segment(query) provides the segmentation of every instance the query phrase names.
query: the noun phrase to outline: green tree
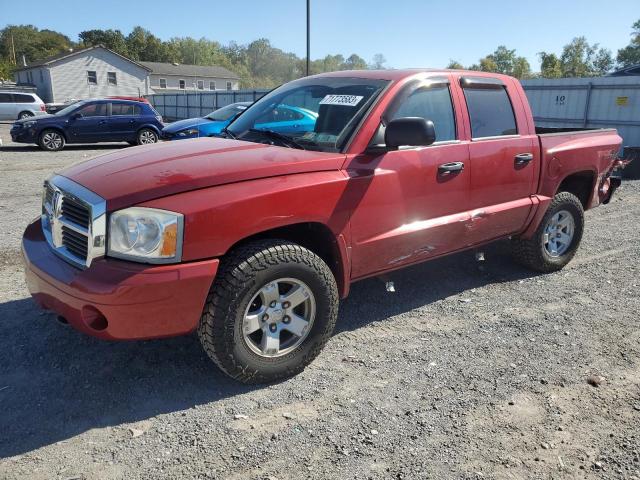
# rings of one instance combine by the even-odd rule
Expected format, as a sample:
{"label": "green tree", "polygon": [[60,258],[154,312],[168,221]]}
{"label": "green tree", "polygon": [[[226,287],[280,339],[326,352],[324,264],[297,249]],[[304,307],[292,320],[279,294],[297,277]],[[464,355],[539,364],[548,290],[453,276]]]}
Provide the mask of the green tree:
{"label": "green tree", "polygon": [[[22,65],[22,55],[28,63],[55,55],[68,50],[75,46],[67,36],[50,30],[41,30],[31,25],[9,25],[0,31],[0,57],[6,63],[13,67]],[[15,55],[16,65],[13,64],[13,54],[15,50]]]}
{"label": "green tree", "polygon": [[95,29],[80,32],[79,37],[83,46],[86,47],[101,45],[121,55],[125,56],[129,55],[126,38],[120,30],[115,30],[109,29],[107,30]]}
{"label": "green tree", "polygon": [[562,74],[565,77],[585,77],[601,75],[610,70],[613,64],[613,60],[611,56],[611,52],[605,49],[599,48],[598,44],[589,44],[584,36],[574,38],[570,43],[564,46],[560,59]]}
{"label": "green tree", "polygon": [[555,54],[542,51],[538,53],[541,63],[541,76],[545,78],[559,78],[563,76],[562,70],[562,66],[559,58]]}
{"label": "green tree", "polygon": [[157,37],[147,30],[137,25],[126,38],[126,47],[129,57],[133,60],[151,61],[162,62],[167,62],[171,61],[171,56],[169,47]]}
{"label": "green tree", "polygon": [[637,20],[632,27],[632,39],[629,45],[623,48],[618,50],[616,59],[618,67],[623,68],[638,64],[640,64],[640,20]]}
{"label": "green tree", "polygon": [[448,69],[463,69],[465,68],[462,64],[455,60],[450,60],[447,66],[445,67]]}
{"label": "green tree", "polygon": [[345,60],[345,69],[350,70],[362,70],[367,68],[366,62],[363,58],[356,54],[352,54]]}
{"label": "green tree", "polygon": [[386,58],[380,53],[378,53],[373,56],[372,63],[370,64],[370,68],[373,69],[380,70],[378,69],[383,69],[387,68],[383,65],[386,63]]}

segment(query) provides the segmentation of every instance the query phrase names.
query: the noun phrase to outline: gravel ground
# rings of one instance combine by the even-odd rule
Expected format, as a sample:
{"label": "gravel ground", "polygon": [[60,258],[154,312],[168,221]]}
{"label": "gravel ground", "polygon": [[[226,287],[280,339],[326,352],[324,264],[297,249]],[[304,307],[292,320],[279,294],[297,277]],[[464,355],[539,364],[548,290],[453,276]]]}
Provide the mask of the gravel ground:
{"label": "gravel ground", "polygon": [[391,274],[398,292],[386,294],[381,280],[367,280],[354,285],[350,297],[342,303],[336,332],[319,358],[298,377],[270,386],[244,386],[229,380],[205,357],[195,336],[156,341],[113,343],[93,339],[58,324],[52,315],[40,312],[29,298],[23,281],[19,244],[23,227],[39,212],[41,181],[55,170],[115,147],[72,147],[56,154],[7,143],[7,127],[0,126],[5,146],[0,152],[0,286],[0,478],[73,479],[223,478],[227,479],[466,478],[613,478],[640,479],[640,330],[638,325],[640,268],[640,182],[625,182],[612,204],[588,212],[585,236],[577,257],[562,272],[539,276],[513,265],[503,243],[486,248],[486,262],[476,262],[472,251]]}

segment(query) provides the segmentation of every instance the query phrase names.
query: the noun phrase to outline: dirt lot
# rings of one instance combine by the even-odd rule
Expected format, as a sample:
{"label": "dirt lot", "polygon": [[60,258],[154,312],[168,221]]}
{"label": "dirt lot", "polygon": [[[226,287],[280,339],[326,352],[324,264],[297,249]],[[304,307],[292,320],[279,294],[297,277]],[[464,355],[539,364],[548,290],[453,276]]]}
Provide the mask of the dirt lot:
{"label": "dirt lot", "polygon": [[[640,182],[626,182],[613,204],[589,212],[582,248],[572,263],[560,273],[539,276],[512,265],[504,243],[486,249],[486,262],[477,263],[473,251],[392,274],[398,292],[386,294],[379,279],[354,284],[351,296],[343,303],[336,333],[318,359],[300,376],[276,385],[251,387],[231,382],[205,357],[195,336],[160,341],[113,343],[92,339],[58,324],[52,315],[40,312],[30,300],[21,273],[20,236],[28,221],[40,212],[40,184],[51,172],[114,147],[74,147],[55,154],[7,143],[7,127],[0,126],[5,146],[0,153],[0,479],[128,479],[173,478],[277,479],[554,478],[640,478],[640,296]],[[588,377],[597,376],[600,386],[589,385]]]}

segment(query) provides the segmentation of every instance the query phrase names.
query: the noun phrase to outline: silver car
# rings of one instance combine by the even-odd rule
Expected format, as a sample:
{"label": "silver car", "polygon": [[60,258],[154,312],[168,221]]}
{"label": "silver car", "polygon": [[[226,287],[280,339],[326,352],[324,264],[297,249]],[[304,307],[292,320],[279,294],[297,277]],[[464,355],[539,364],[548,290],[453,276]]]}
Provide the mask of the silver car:
{"label": "silver car", "polygon": [[45,113],[45,103],[34,93],[30,93],[7,91],[0,91],[0,120],[9,120],[22,119]]}

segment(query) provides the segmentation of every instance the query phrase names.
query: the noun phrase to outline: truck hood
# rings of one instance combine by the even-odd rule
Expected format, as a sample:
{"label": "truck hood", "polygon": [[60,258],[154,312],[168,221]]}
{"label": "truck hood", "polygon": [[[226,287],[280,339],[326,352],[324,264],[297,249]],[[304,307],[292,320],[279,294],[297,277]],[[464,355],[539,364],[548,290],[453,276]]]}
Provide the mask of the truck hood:
{"label": "truck hood", "polygon": [[177,142],[169,142],[124,149],[103,155],[63,170],[60,174],[84,186],[107,200],[107,209],[111,211],[165,196],[201,188],[268,177],[339,169],[345,158],[345,154],[309,151],[222,138],[201,138]]}

